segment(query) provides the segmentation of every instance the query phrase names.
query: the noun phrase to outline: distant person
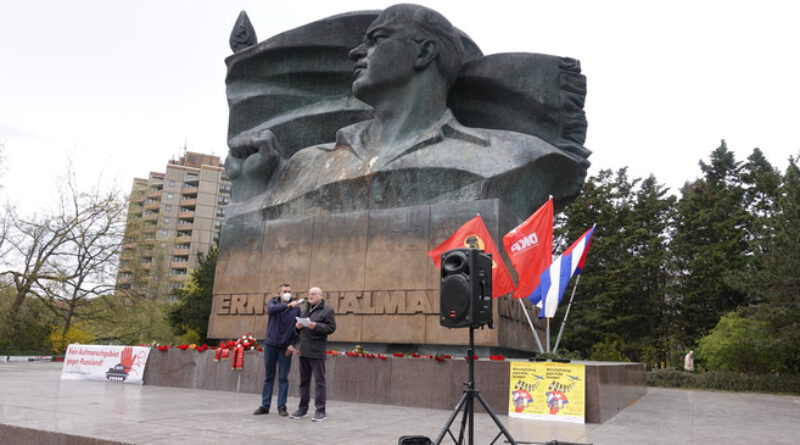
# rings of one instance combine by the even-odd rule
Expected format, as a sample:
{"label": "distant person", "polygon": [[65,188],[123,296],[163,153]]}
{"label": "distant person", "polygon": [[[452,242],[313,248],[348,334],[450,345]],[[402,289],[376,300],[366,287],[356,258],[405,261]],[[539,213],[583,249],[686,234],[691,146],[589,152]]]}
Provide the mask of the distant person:
{"label": "distant person", "polygon": [[278,411],[279,416],[289,416],[286,406],[288,394],[288,377],[291,365],[291,356],[294,350],[293,344],[297,339],[297,332],[295,328],[296,317],[300,315],[299,305],[301,301],[293,300],[290,284],[283,283],[278,288],[278,295],[270,299],[267,304],[268,322],[264,344],[265,379],[263,384],[261,405],[254,411],[253,415],[261,415],[269,413],[277,365],[279,386],[277,399]]}
{"label": "distant person", "polygon": [[691,350],[685,355],[684,362],[684,370],[688,372],[693,372],[694,370],[694,362],[693,358],[694,352],[695,351]]}
{"label": "distant person", "polygon": [[311,287],[308,293],[308,302],[301,316],[310,320],[305,324],[301,321],[297,321],[295,326],[299,333],[299,348],[300,378],[300,400],[298,409],[290,417],[294,419],[307,417],[310,398],[310,383],[313,374],[315,385],[315,413],[312,419],[315,423],[327,420],[326,409],[326,391],[325,368],[327,337],[336,330],[334,309],[325,304],[322,291],[319,287]]}

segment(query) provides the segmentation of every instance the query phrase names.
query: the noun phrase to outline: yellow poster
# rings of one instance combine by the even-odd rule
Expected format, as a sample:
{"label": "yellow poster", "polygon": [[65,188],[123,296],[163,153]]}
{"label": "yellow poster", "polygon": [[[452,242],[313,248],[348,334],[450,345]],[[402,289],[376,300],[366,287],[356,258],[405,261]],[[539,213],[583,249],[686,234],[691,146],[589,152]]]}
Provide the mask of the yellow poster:
{"label": "yellow poster", "polygon": [[509,416],[520,418],[578,423],[585,423],[585,365],[551,362],[510,362],[509,397]]}

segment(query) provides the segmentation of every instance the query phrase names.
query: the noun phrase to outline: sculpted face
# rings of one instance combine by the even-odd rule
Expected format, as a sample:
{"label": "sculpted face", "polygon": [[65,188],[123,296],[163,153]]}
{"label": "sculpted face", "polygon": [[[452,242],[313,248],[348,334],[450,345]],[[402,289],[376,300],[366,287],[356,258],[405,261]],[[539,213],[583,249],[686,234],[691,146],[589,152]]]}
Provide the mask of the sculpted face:
{"label": "sculpted face", "polygon": [[354,95],[361,100],[372,105],[379,99],[381,92],[390,89],[404,86],[415,74],[414,64],[419,51],[419,44],[413,39],[414,29],[407,26],[401,26],[389,17],[385,17],[383,13],[371,24],[366,33],[363,43],[350,51],[349,56],[355,63],[354,74],[355,78],[352,87]]}

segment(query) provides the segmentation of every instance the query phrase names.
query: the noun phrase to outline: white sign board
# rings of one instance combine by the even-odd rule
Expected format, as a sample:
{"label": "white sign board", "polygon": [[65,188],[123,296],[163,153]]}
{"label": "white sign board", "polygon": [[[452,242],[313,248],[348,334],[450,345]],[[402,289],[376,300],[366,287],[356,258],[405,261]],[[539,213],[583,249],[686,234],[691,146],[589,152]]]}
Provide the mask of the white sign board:
{"label": "white sign board", "polygon": [[71,344],[67,349],[61,376],[62,379],[79,380],[95,380],[125,383],[142,384],[145,367],[150,349],[149,347],[133,346],[87,345]]}

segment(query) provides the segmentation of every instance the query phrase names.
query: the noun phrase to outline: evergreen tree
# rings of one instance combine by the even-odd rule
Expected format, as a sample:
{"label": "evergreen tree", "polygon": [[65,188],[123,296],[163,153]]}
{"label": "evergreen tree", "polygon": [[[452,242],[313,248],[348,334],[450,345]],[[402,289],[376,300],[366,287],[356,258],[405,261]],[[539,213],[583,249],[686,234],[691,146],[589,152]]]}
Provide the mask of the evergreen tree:
{"label": "evergreen tree", "polygon": [[745,193],[742,181],[742,167],[723,140],[721,146],[711,152],[710,163],[700,162],[703,177],[685,185],[681,190],[682,196],[678,203],[674,234],[670,245],[675,257],[676,274],[677,322],[682,331],[680,338],[683,344],[688,347],[705,335],[715,326],[722,315],[747,302],[746,294],[734,286],[738,278],[751,260],[747,241],[751,220],[743,204]]}
{"label": "evergreen tree", "polygon": [[740,313],[752,320],[768,323],[776,345],[781,345],[769,351],[772,357],[783,361],[784,368],[794,372],[800,372],[800,272],[800,249],[800,170],[797,158],[790,158],[788,168],[783,176],[774,196],[774,201],[769,210],[770,218],[764,220],[764,232],[770,234],[753,240],[754,249],[760,261],[751,263],[749,267],[738,282],[740,289],[753,297],[753,304],[742,308]]}
{"label": "evergreen tree", "polygon": [[169,321],[175,333],[179,335],[192,331],[199,335],[198,343],[207,341],[208,322],[212,305],[212,294],[218,251],[217,246],[213,246],[206,255],[198,253],[199,263],[198,268],[191,272],[191,277],[184,287],[173,291],[174,295],[179,298],[179,302],[169,311]]}
{"label": "evergreen tree", "polygon": [[[565,210],[565,221],[560,231],[561,249],[572,242],[594,223],[597,224],[591,250],[575,298],[563,341],[567,349],[580,351],[585,357],[591,355],[593,345],[603,341],[611,334],[618,336],[627,358],[642,360],[645,346],[657,343],[667,330],[662,325],[668,312],[663,308],[667,278],[664,266],[666,259],[666,234],[674,199],[652,176],[643,181],[639,179],[630,180],[624,168],[615,173],[605,169],[587,181],[580,197]],[[565,301],[555,319],[558,326],[567,305]]]}

